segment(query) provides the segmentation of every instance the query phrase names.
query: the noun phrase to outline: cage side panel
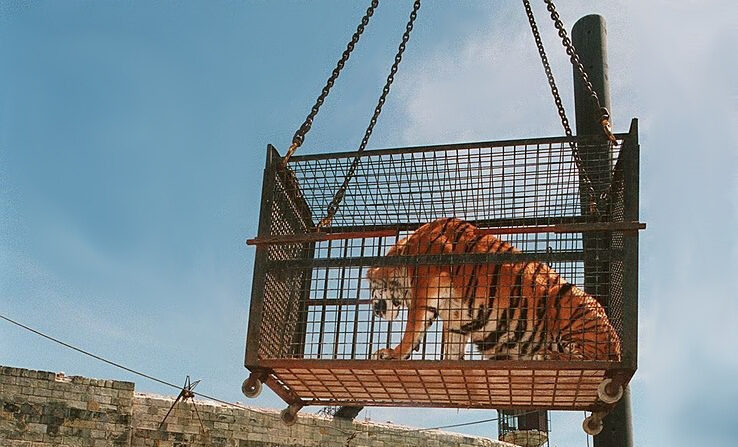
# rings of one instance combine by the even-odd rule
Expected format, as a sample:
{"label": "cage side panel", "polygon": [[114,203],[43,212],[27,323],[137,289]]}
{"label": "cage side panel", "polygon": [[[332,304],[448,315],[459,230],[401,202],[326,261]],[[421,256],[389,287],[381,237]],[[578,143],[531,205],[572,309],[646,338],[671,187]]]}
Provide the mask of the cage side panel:
{"label": "cage side panel", "polygon": [[[268,246],[264,294],[264,310],[262,318],[259,358],[279,358],[302,355],[303,336],[299,333],[304,328],[306,312],[304,306],[305,301],[304,290],[309,281],[312,268],[308,265],[295,269],[286,269],[275,267],[274,261],[310,260],[312,243],[292,243]],[[302,193],[300,185],[290,169],[277,166],[273,171],[273,180],[274,184],[270,214],[269,236],[284,236],[305,235],[312,227],[312,221]]]}
{"label": "cage side panel", "polygon": [[[362,251],[366,254],[383,252],[395,242],[396,238],[384,238],[384,241],[372,240],[330,242],[316,250],[316,261],[338,261],[334,264],[323,263],[315,267],[308,305],[309,318],[306,328],[305,359],[367,359],[373,353],[382,348],[392,347],[399,343],[407,322],[407,311],[403,310],[395,320],[388,321],[375,315],[372,311],[370,291],[365,276],[367,268],[398,260],[386,257],[349,258],[353,263],[342,257],[347,252]],[[583,284],[583,265],[581,251],[578,255],[575,248],[582,243],[577,235],[542,235],[537,244],[554,247],[558,250],[570,248],[574,256],[567,261],[539,249],[537,254],[525,253],[519,256],[527,261],[547,260],[549,265],[571,282],[577,284]],[[436,321],[426,332],[417,350],[413,354],[412,359],[442,359],[442,321]],[[491,281],[501,276],[485,268],[478,271],[479,281]],[[482,358],[472,343],[466,347],[468,360]],[[474,255],[482,265],[489,263],[488,259],[496,255]],[[455,267],[441,263],[449,261],[437,257],[431,260],[440,263],[439,268],[452,269]],[[527,337],[528,331],[516,326],[510,326],[509,335],[520,330]],[[531,241],[525,242],[521,239],[517,245],[532,248],[535,244]],[[505,317],[491,315],[490,320],[498,320]],[[533,309],[533,304],[529,304],[527,308]],[[426,257],[424,263],[431,261]]]}
{"label": "cage side panel", "polygon": [[[608,142],[602,137],[580,137],[578,142],[589,141],[589,144],[579,146],[583,170],[579,172],[579,181],[581,213],[588,221],[606,220],[610,219],[605,208],[607,204],[601,198],[610,187],[612,174],[611,167],[613,158],[610,153]],[[601,259],[597,254],[610,252],[610,238],[608,234],[598,233],[586,233],[582,235],[582,240],[585,254],[592,255],[584,266],[585,273],[584,286],[585,291],[593,296],[603,306],[608,306],[608,301],[610,274],[610,260]]]}
{"label": "cage side panel", "polygon": [[[609,318],[622,342],[624,338],[624,324],[625,296],[623,288],[624,284],[625,262],[624,256],[610,262]],[[614,222],[621,222],[625,220],[624,214],[625,194],[624,175],[627,163],[626,159],[629,155],[629,151],[625,148],[621,152],[615,167],[609,197],[609,217]],[[624,252],[624,232],[612,232],[610,236],[610,246],[613,251]]]}
{"label": "cage side panel", "polygon": [[[627,356],[625,360],[631,363],[633,370],[637,368],[638,309],[639,253],[639,235],[636,233],[624,235],[624,255],[625,259],[624,278],[625,305],[624,320],[624,345]],[[626,159],[625,179],[624,216],[626,220],[639,221],[639,194],[640,148],[638,136],[638,122],[635,118],[631,124],[627,148],[630,154]]]}
{"label": "cage side panel", "polygon": [[[257,365],[260,345],[263,314],[262,316],[265,285],[266,268],[268,259],[268,247],[257,247],[255,255],[248,328],[245,357],[245,365],[253,367]],[[258,233],[260,237],[268,235],[271,221],[271,211],[274,182],[273,181],[273,170],[275,163],[279,158],[279,154],[273,146],[269,145],[267,149],[266,162],[263,178]]]}

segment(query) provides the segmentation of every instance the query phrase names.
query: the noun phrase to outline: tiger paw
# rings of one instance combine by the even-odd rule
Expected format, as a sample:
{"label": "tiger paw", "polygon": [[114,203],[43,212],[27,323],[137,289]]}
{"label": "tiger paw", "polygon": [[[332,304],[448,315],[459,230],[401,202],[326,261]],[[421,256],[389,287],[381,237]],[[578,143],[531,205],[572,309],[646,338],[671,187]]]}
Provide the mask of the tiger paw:
{"label": "tiger paw", "polygon": [[372,354],[373,359],[383,360],[398,359],[399,357],[393,348],[385,348],[377,351]]}

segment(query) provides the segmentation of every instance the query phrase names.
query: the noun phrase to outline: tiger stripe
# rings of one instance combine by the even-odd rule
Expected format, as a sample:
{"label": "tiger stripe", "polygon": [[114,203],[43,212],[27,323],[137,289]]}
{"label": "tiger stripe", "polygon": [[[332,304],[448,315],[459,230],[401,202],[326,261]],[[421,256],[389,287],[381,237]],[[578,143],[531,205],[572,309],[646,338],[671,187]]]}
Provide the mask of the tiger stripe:
{"label": "tiger stripe", "polygon": [[[574,359],[599,360],[619,360],[621,355],[619,338],[601,306],[594,298],[560,277],[550,266],[541,262],[494,264],[458,264],[454,266],[412,265],[401,267],[375,267],[368,270],[367,276],[373,289],[373,301],[375,288],[388,287],[386,295],[402,296],[402,303],[410,312],[401,343],[396,348],[381,350],[381,358],[408,358],[412,349],[436,319],[443,320],[444,331],[468,337],[487,358],[529,359],[534,358],[550,358],[554,354],[565,354]],[[478,232],[472,224],[458,219],[450,218],[437,220],[422,226],[407,238],[390,249],[387,256],[427,254],[499,253],[518,252],[512,245],[492,235]],[[407,276],[404,282],[411,284],[411,293],[399,293],[393,285],[381,280],[397,276],[400,271]]]}

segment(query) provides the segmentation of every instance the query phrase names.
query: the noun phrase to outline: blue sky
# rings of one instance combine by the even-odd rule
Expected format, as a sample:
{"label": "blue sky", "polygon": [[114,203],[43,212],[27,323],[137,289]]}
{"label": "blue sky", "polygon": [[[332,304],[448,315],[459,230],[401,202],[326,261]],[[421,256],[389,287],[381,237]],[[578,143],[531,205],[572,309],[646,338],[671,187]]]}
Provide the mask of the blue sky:
{"label": "blue sky", "polygon": [[[203,381],[198,390],[230,400],[244,400],[238,390],[245,375],[242,360],[254,252],[243,240],[255,234],[265,146],[271,142],[283,151],[307,113],[368,2],[44,2],[0,1],[0,312],[97,353],[177,383],[188,374]],[[649,225],[641,244],[640,368],[632,385],[636,445],[733,445],[738,434],[731,409],[738,398],[738,305],[732,276],[738,269],[738,61],[736,57],[738,6],[732,1],[577,1],[558,2],[562,18],[570,26],[582,15],[598,12],[608,19],[613,115],[616,129],[625,130],[632,116],[640,117],[642,150],[641,216]],[[370,147],[559,135],[561,130],[519,1],[425,2],[402,65]],[[371,114],[411,5],[406,1],[382,3],[300,151],[307,153],[355,149]],[[96,362],[2,323],[0,327],[0,364],[137,381],[137,390],[170,394],[174,391]],[[370,409],[371,419],[427,426],[493,417],[488,411]],[[570,69],[539,3],[533,1],[568,111],[573,115]],[[552,446],[584,445],[580,414],[554,413]],[[253,405],[282,408],[281,401],[267,391]],[[458,430],[493,437],[497,428],[482,424]]]}

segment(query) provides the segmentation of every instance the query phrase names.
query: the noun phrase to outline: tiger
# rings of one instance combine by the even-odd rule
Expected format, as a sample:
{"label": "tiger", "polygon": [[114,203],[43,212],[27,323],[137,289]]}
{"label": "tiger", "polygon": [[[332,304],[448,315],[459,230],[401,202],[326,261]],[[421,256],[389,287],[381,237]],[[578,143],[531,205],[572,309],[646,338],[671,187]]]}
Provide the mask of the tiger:
{"label": "tiger", "polygon": [[[516,262],[495,264],[409,265],[370,267],[366,275],[370,288],[372,310],[377,317],[390,321],[396,319],[404,307],[408,312],[405,330],[398,345],[378,350],[372,355],[376,359],[409,359],[413,351],[417,350],[427,330],[439,318],[442,323],[441,355],[443,359],[463,361],[468,343],[472,342],[486,359],[503,360],[533,360],[558,359],[619,361],[621,356],[620,341],[603,308],[592,296],[565,280],[544,262]],[[398,240],[387,252],[385,256],[430,255],[474,253],[520,253],[515,247],[491,234],[483,234],[472,224],[456,218],[445,218],[426,223],[406,238]]]}

